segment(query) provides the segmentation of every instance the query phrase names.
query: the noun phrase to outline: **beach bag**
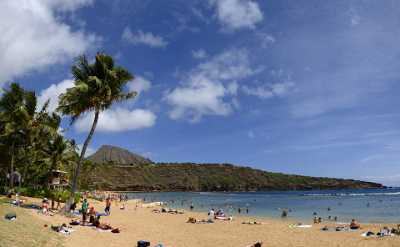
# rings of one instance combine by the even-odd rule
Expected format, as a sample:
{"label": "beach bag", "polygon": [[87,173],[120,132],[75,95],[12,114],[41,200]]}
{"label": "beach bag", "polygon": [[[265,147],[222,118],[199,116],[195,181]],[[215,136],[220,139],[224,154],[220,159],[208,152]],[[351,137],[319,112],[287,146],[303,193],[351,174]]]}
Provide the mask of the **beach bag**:
{"label": "beach bag", "polygon": [[137,242],[137,247],[149,247],[150,246],[150,242],[142,240],[141,240]]}

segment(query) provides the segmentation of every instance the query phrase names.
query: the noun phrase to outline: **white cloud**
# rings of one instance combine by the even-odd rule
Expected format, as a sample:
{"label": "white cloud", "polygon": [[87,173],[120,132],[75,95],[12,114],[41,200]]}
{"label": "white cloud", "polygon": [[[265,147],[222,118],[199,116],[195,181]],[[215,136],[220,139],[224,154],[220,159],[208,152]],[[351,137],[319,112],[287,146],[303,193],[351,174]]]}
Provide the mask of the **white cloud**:
{"label": "white cloud", "polygon": [[[130,110],[122,108],[115,108],[100,113],[99,119],[96,131],[103,132],[119,132],[123,131],[134,130],[151,127],[155,124],[156,119],[156,115],[152,112],[147,110],[142,109],[138,109]],[[86,132],[90,130],[94,116],[92,112],[78,119],[74,125],[75,130],[79,132]]]}
{"label": "white cloud", "polygon": [[49,87],[41,91],[38,97],[38,109],[39,109],[44,105],[47,100],[49,100],[49,104],[48,109],[51,112],[55,111],[58,106],[58,98],[60,94],[65,93],[67,89],[72,87],[75,85],[74,84],[73,80],[67,79],[68,80],[64,80],[57,84],[53,84],[49,86]]}
{"label": "white cloud", "polygon": [[236,104],[232,96],[236,95],[238,87],[237,81],[248,77],[258,72],[251,68],[247,51],[238,49],[236,50],[229,50],[213,57],[207,61],[198,65],[198,66],[189,72],[179,86],[172,90],[166,92],[164,99],[173,107],[169,114],[172,119],[177,119],[188,118],[192,121],[198,121],[205,115],[216,115],[225,116],[231,113]]}
{"label": "white cloud", "polygon": [[145,78],[140,76],[135,76],[135,79],[131,81],[127,84],[129,91],[134,91],[138,93],[139,94],[148,90],[151,88],[151,82]]}
{"label": "white cloud", "polygon": [[349,14],[348,12],[350,19],[350,23],[352,27],[354,27],[360,24],[361,20],[361,18],[359,14],[357,13],[359,12],[355,10],[357,9],[351,8],[350,7]]}
{"label": "white cloud", "polygon": [[359,15],[355,15],[351,17],[351,26],[356,26],[360,24],[361,18]]}
{"label": "white cloud", "polygon": [[64,62],[94,46],[98,40],[95,36],[86,34],[81,30],[72,31],[72,27],[62,22],[58,15],[60,11],[72,11],[78,8],[91,3],[93,1],[85,0],[75,0],[71,1],[63,0],[59,0],[55,1],[51,0],[40,1],[30,0],[12,0],[8,1],[0,1],[0,49],[2,52],[0,58],[0,84],[30,72],[43,69],[50,65]]}
{"label": "white cloud", "polygon": [[269,34],[264,33],[260,32],[261,33],[257,33],[257,37],[260,39],[261,45],[262,48],[266,48],[272,44],[274,44],[276,41],[275,37]]}
{"label": "white cloud", "polygon": [[242,89],[245,94],[250,95],[256,96],[260,98],[266,99],[274,97],[284,96],[285,95],[293,88],[295,84],[292,82],[288,81],[288,82],[277,83],[266,85],[253,87],[245,86],[247,85],[242,86]]}
{"label": "white cloud", "polygon": [[254,131],[250,130],[247,132],[247,134],[248,138],[253,139],[255,138],[255,134]]}
{"label": "white cloud", "polygon": [[203,59],[207,57],[208,55],[205,50],[201,49],[197,50],[193,50],[192,53],[193,58],[198,59]]}
{"label": "white cloud", "polygon": [[[86,150],[85,157],[87,157],[95,153],[96,151],[95,149],[90,146],[88,146]],[[81,152],[82,147],[83,149],[83,144],[78,144],[77,147],[78,150],[77,150],[80,155]]]}
{"label": "white cloud", "polygon": [[216,8],[216,13],[217,17],[221,24],[229,30],[236,30],[245,28],[254,29],[257,23],[263,20],[263,14],[257,2],[250,0],[209,0],[209,2],[212,6]]}
{"label": "white cloud", "polygon": [[163,47],[167,46],[168,42],[163,39],[163,37],[152,34],[154,33],[148,32],[143,32],[142,30],[138,30],[137,33],[133,33],[129,27],[126,27],[123,32],[122,37],[123,40],[135,45],[142,44],[147,45],[151,47]]}
{"label": "white cloud", "polygon": [[72,11],[83,6],[90,5],[95,1],[93,0],[43,0],[44,3],[53,8],[57,8],[58,11],[62,10],[63,11]]}
{"label": "white cloud", "polygon": [[226,88],[228,93],[232,95],[236,95],[239,87],[238,83],[235,81],[230,83],[226,86]]}

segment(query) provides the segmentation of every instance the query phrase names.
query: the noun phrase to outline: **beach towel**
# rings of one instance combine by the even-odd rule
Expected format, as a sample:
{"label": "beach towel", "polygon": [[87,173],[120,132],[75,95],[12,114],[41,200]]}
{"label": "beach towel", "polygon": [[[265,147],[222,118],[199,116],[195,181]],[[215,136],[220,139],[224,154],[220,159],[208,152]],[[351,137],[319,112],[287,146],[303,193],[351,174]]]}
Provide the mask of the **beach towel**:
{"label": "beach towel", "polygon": [[233,217],[229,217],[219,216],[215,216],[215,219],[228,221],[233,220]]}
{"label": "beach towel", "polygon": [[99,232],[111,232],[112,230],[111,229],[105,230],[98,228],[94,228]]}
{"label": "beach towel", "polygon": [[64,235],[69,235],[76,230],[73,229],[71,228],[63,228],[58,232]]}
{"label": "beach towel", "polygon": [[312,226],[313,225],[309,225],[297,224],[293,224],[289,225],[289,228],[311,228]]}
{"label": "beach towel", "polygon": [[361,234],[362,237],[366,237],[373,236],[376,234],[370,231],[367,232],[365,232]]}

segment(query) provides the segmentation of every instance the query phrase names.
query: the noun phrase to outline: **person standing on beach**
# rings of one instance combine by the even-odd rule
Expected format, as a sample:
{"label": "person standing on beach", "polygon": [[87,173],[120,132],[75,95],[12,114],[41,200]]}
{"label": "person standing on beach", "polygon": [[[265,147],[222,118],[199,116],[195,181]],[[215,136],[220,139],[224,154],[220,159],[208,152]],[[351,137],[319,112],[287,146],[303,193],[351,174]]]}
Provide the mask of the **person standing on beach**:
{"label": "person standing on beach", "polygon": [[88,204],[86,197],[83,201],[81,209],[82,217],[82,225],[85,225],[87,214],[88,209],[89,205],[89,202]]}
{"label": "person standing on beach", "polygon": [[106,198],[106,202],[105,213],[108,215],[110,215],[111,203],[111,198],[109,197]]}
{"label": "person standing on beach", "polygon": [[209,219],[214,220],[215,218],[215,212],[213,208],[209,211],[208,216],[209,214]]}

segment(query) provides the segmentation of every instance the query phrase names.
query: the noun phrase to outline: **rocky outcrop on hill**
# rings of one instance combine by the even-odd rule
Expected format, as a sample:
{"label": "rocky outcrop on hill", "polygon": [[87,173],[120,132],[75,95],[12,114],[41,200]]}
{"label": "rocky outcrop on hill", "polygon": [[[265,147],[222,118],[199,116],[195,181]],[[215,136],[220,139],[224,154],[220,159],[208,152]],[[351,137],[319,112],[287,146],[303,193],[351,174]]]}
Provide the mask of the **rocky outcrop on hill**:
{"label": "rocky outcrop on hill", "polygon": [[149,164],[153,163],[151,160],[141,156],[133,153],[125,149],[119,147],[108,145],[103,145],[93,154],[88,157],[87,159],[95,163],[100,164],[104,164],[127,165],[138,165]]}

